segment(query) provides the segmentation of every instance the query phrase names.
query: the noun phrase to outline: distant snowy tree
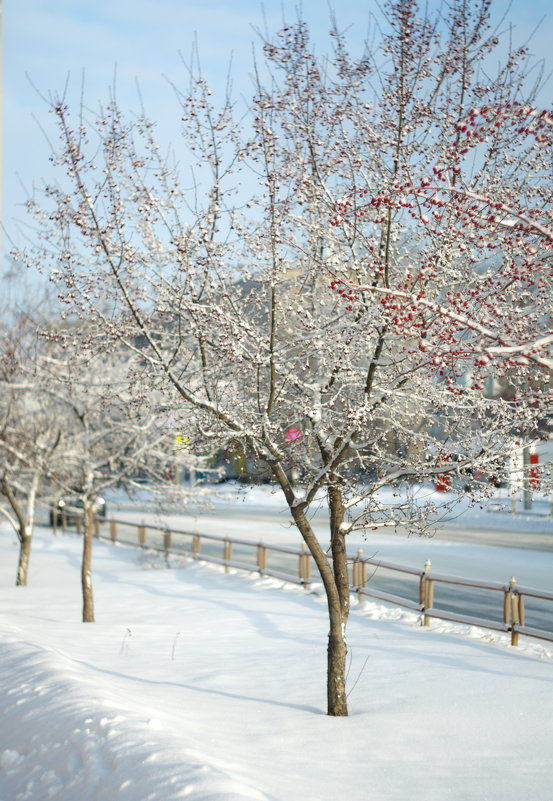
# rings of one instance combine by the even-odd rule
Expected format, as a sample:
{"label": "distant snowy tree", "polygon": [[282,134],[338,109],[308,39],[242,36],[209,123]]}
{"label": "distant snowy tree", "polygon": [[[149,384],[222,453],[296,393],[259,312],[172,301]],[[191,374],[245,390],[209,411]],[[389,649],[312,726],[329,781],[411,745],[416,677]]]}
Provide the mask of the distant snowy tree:
{"label": "distant snowy tree", "polygon": [[20,586],[27,585],[33,532],[38,502],[47,502],[49,492],[49,478],[62,449],[64,425],[57,407],[48,396],[36,391],[38,335],[34,321],[25,315],[0,330],[0,512],[11,524],[17,534],[20,546],[16,582]]}
{"label": "distant snowy tree", "polygon": [[121,354],[108,356],[91,334],[77,327],[53,325],[45,319],[22,313],[15,323],[0,331],[0,497],[3,501],[0,512],[12,525],[21,543],[16,583],[26,586],[37,503],[53,507],[59,498],[69,507],[76,502],[82,507],[84,527],[82,575],[83,597],[83,621],[94,620],[91,563],[94,516],[97,509],[97,500],[106,489],[117,485],[132,488],[140,478],[148,477],[153,493],[168,488],[182,500],[183,493],[171,480],[178,466],[190,463],[189,454],[180,455],[174,432],[151,411],[144,415],[137,376],[133,374],[131,391],[126,361]]}
{"label": "distant snowy tree", "polygon": [[107,354],[98,339],[88,330],[71,326],[45,332],[50,340],[42,365],[42,391],[55,401],[63,426],[63,448],[48,478],[68,506],[77,504],[82,510],[83,532],[83,552],[81,575],[83,605],[82,622],[94,622],[94,605],[92,575],[92,551],[98,500],[109,488],[132,485],[139,476],[148,476],[153,484],[161,485],[167,483],[168,465],[175,466],[174,437],[158,425],[157,418],[141,400],[140,380],[133,374],[131,385],[125,358],[120,354]]}
{"label": "distant snowy tree", "polygon": [[[304,23],[288,26],[263,44],[264,58],[255,71],[256,88],[247,120],[237,120],[229,98],[217,109],[201,76],[192,75],[189,92],[178,93],[194,179],[181,180],[177,167],[160,156],[152,123],[143,117],[127,122],[113,103],[93,121],[73,117],[62,98],[53,105],[62,141],[55,161],[66,176],[28,204],[41,228],[37,247],[18,258],[43,270],[47,263],[67,309],[102,330],[107,351],[123,345],[146,381],[182,419],[190,451],[202,452],[208,442],[252,456],[266,466],[281,489],[295,523],[317,565],[326,591],[330,623],[328,651],[328,714],[346,715],[346,627],[350,604],[346,546],[348,532],[392,527],[424,534],[439,519],[440,509],[431,497],[423,504],[414,497],[416,486],[447,475],[446,507],[469,486],[474,501],[491,491],[487,481],[476,482],[476,475],[502,477],[507,456],[540,433],[546,400],[551,243],[551,118],[537,109],[527,91],[527,51],[510,51],[495,73],[490,65],[499,40],[489,26],[489,0],[452,0],[440,15],[426,16],[413,0],[392,0],[384,5],[388,29],[379,44],[353,59],[336,24],[332,28],[333,52],[327,59],[315,56]],[[330,509],[330,556],[309,521],[323,493]],[[384,503],[379,490],[402,483],[396,503]],[[501,391],[485,391],[492,380]]]}

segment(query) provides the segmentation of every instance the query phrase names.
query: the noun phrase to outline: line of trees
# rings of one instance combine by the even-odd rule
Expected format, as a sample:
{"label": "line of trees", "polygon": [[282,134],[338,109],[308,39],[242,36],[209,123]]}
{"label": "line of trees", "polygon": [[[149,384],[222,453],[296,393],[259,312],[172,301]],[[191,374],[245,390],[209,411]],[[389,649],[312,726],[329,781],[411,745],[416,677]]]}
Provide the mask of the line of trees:
{"label": "line of trees", "polygon": [[[87,323],[74,330],[100,339],[105,354],[124,353],[130,375],[140,376],[139,413],[146,420],[159,399],[183,421],[191,454],[219,447],[248,454],[269,469],[320,572],[328,603],[327,713],[347,716],[346,667],[349,596],[346,555],[347,535],[354,529],[404,528],[416,534],[430,531],[443,507],[468,490],[475,502],[490,492],[489,484],[466,479],[477,474],[501,477],[510,454],[543,432],[549,374],[552,221],[551,202],[552,116],[537,109],[527,80],[528,54],[524,48],[508,51],[495,71],[489,66],[501,43],[490,27],[489,0],[453,0],[433,16],[413,0],[392,0],[384,5],[388,29],[379,43],[353,58],[336,23],[332,26],[330,56],[317,57],[303,21],[286,27],[263,45],[246,122],[228,97],[217,107],[201,74],[192,74],[188,91],[176,90],[183,119],[178,159],[193,167],[194,183],[182,178],[176,161],[162,157],[148,118],[126,119],[114,101],[96,115],[68,108],[63,97],[51,104],[58,126],[58,181],[28,201],[37,227],[37,245],[13,256],[21,263],[48,273],[70,315]],[[448,473],[452,492],[441,501],[418,502],[410,488],[385,504],[379,491],[386,485],[429,483],[439,473]],[[328,503],[330,555],[311,525],[311,512],[323,495]]]}

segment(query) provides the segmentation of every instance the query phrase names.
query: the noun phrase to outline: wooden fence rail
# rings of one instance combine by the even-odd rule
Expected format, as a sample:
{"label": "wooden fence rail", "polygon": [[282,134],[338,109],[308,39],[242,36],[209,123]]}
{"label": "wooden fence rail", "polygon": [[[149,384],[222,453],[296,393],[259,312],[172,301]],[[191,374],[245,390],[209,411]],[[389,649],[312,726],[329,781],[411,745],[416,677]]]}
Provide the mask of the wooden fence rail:
{"label": "wooden fence rail", "polygon": [[[525,597],[553,602],[553,593],[519,585],[512,576],[508,583],[488,582],[441,574],[432,573],[430,560],[426,562],[422,570],[370,557],[364,557],[360,550],[356,556],[347,558],[350,565],[350,587],[360,600],[365,596],[420,612],[423,624],[427,626],[431,618],[446,620],[510,633],[512,646],[517,646],[520,634],[553,642],[553,631],[526,625]],[[246,540],[174,529],[141,522],[137,523],[115,519],[109,521],[96,517],[94,521],[96,537],[104,540],[171,554],[182,555],[195,559],[224,565],[226,572],[230,568],[250,571],[306,586],[316,581],[311,575],[311,556],[304,545],[297,549]],[[436,589],[440,586],[452,585],[494,592],[502,595],[502,620],[496,621],[441,609],[436,601]],[[371,587],[370,580],[377,570],[391,571],[417,578],[417,600]],[[297,573],[289,573],[269,566],[269,554],[285,554],[297,560]],[[78,531],[82,531],[82,512],[63,512],[61,519],[62,530],[70,523],[76,525]],[[236,548],[251,549],[251,562],[233,558]],[[136,531],[136,538],[132,540],[120,537],[122,527]],[[220,554],[202,550],[202,543],[220,545]],[[102,524],[108,524],[109,535],[102,534]],[[368,567],[374,569],[368,577]]]}

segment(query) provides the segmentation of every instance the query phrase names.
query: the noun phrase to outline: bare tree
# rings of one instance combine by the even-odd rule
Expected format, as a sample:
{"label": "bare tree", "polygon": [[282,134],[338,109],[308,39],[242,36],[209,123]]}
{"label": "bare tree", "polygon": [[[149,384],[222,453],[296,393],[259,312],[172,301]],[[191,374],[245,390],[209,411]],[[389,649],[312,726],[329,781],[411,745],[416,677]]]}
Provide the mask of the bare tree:
{"label": "bare tree", "polygon": [[61,449],[63,423],[58,409],[49,397],[36,390],[38,334],[36,328],[28,317],[21,317],[18,321],[2,330],[0,337],[0,495],[6,502],[0,506],[0,511],[9,521],[17,534],[20,545],[16,585],[27,586],[33,532],[37,503],[48,498],[48,478],[52,471]]}
{"label": "bare tree", "polygon": [[145,405],[140,399],[140,376],[129,372],[121,353],[111,355],[99,350],[90,330],[79,326],[62,326],[22,313],[15,324],[2,332],[0,355],[0,493],[6,501],[0,510],[12,525],[21,543],[16,583],[26,586],[37,502],[52,506],[61,495],[65,503],[77,502],[82,510],[84,525],[82,570],[83,621],[94,621],[91,561],[96,500],[108,488],[117,485],[131,485],[136,478],[147,476],[154,490],[167,485],[168,467],[188,461],[187,454],[176,455],[175,431],[163,419],[163,408],[159,406],[143,415]]}
{"label": "bare tree", "polygon": [[55,401],[64,420],[63,459],[58,460],[56,472],[50,471],[49,478],[68,504],[77,502],[82,511],[83,527],[83,553],[81,566],[82,622],[95,622],[92,574],[92,550],[98,499],[109,488],[131,483],[139,476],[148,476],[151,481],[160,485],[167,482],[167,464],[174,464],[174,434],[158,424],[157,413],[140,401],[141,392],[139,376],[128,373],[122,353],[110,354],[99,348],[97,340],[87,332],[71,326],[63,330],[49,331],[50,344],[41,369],[45,380],[45,390]]}
{"label": "bare tree", "polygon": [[[63,302],[100,330],[107,348],[123,346],[150,383],[186,422],[190,449],[201,453],[208,442],[243,451],[266,465],[283,492],[293,520],[314,559],[326,591],[329,616],[327,706],[329,715],[346,715],[346,628],[350,603],[346,544],[348,532],[393,527],[425,534],[456,496],[417,498],[417,488],[446,473],[454,491],[462,495],[467,475],[498,473],[509,454],[538,432],[545,405],[545,312],[550,282],[546,274],[551,152],[546,116],[523,102],[528,64],[525,50],[511,52],[493,76],[488,56],[496,47],[487,0],[452,0],[444,16],[426,17],[412,0],[393,0],[385,5],[388,28],[378,47],[352,59],[336,24],[332,30],[333,52],[327,59],[315,57],[303,22],[286,27],[264,45],[264,60],[256,69],[250,117],[236,122],[229,98],[217,109],[201,76],[192,75],[188,93],[177,93],[183,110],[183,137],[191,152],[194,180],[183,187],[176,166],[161,157],[148,119],[127,122],[113,103],[93,121],[72,117],[62,98],[54,106],[62,141],[56,162],[65,168],[65,182],[45,188],[45,198],[28,202],[42,233],[38,246],[18,258],[38,267],[48,263]],[[329,545],[315,535],[309,516],[324,497],[330,510]],[[391,504],[380,492],[385,485],[405,485]],[[470,481],[473,500],[490,493],[489,484]],[[501,392],[485,391],[492,379],[499,381]],[[493,109],[528,109],[498,116]]]}

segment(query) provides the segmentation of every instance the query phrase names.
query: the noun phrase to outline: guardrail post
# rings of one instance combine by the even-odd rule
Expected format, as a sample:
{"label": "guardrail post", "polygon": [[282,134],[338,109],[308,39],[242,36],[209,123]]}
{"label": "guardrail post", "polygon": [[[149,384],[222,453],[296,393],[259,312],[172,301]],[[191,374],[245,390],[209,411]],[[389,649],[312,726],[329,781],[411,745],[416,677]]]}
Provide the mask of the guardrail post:
{"label": "guardrail post", "polygon": [[[431,570],[431,560],[426,560],[424,567],[424,571],[421,577],[421,600],[424,610],[430,609],[433,606],[434,594],[433,582],[428,576]],[[423,620],[423,626],[430,626],[430,616],[424,613]]]}
{"label": "guardrail post", "polygon": [[310,567],[309,554],[307,551],[305,543],[302,543],[302,551],[299,557],[299,578],[303,581],[308,581],[310,577]]}
{"label": "guardrail post", "polygon": [[359,549],[356,557],[353,563],[353,584],[358,592],[358,601],[361,602],[363,598],[363,594],[360,590],[366,586],[366,571],[367,573],[366,563],[362,560],[363,554],[362,549]]}
{"label": "guardrail post", "polygon": [[117,539],[117,526],[115,521],[114,520],[110,520],[110,537],[112,542],[115,543]]}
{"label": "guardrail post", "polygon": [[265,570],[266,570],[267,566],[267,548],[260,542],[257,547],[257,566],[260,573]]}
{"label": "guardrail post", "polygon": [[229,567],[228,564],[232,559],[232,540],[224,540],[224,549],[223,558],[225,565],[225,572],[228,572]]}
{"label": "guardrail post", "polygon": [[145,545],[146,541],[146,533],[145,526],[143,522],[141,522],[141,523],[138,527],[138,541],[141,546]]}
{"label": "guardrail post", "polygon": [[503,622],[506,627],[510,626],[511,620],[511,611],[510,584],[504,590],[503,616]]}
{"label": "guardrail post", "polygon": [[201,539],[199,535],[195,534],[192,539],[192,554],[196,557],[200,554],[201,546]]}
{"label": "guardrail post", "polygon": [[171,532],[170,530],[166,530],[163,535],[163,545],[164,549],[166,552],[170,550],[172,545],[172,541]]}
{"label": "guardrail post", "polygon": [[514,576],[510,576],[508,598],[510,608],[511,628],[511,646],[518,646],[519,634],[516,629],[516,626],[520,624],[519,601],[520,596],[515,587],[517,582]]}
{"label": "guardrail post", "polygon": [[77,515],[76,518],[76,532],[81,535],[83,526],[82,525],[83,522],[81,517],[79,516],[81,515]]}
{"label": "guardrail post", "polygon": [[518,598],[519,616],[520,625],[523,626],[525,625],[525,612],[524,597],[522,593],[517,593]]}

